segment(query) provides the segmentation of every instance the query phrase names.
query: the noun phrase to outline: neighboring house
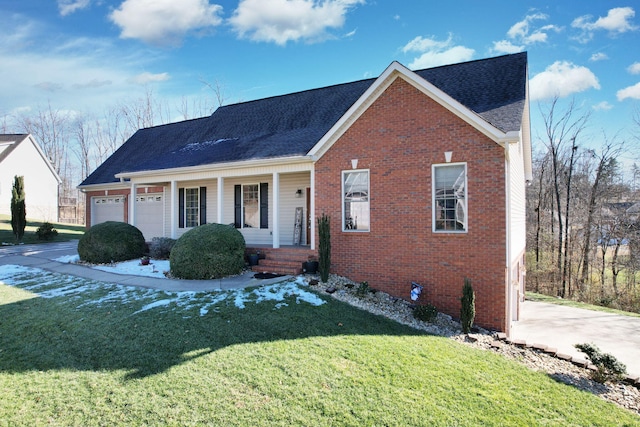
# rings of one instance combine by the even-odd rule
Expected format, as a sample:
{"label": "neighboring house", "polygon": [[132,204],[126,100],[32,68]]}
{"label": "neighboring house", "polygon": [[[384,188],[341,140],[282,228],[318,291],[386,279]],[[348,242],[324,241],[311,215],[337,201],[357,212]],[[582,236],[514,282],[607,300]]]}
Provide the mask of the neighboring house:
{"label": "neighboring house", "polygon": [[24,176],[26,214],[28,218],[54,222],[58,222],[58,190],[61,180],[49,160],[31,134],[0,134],[0,214],[11,215],[11,207],[12,192],[15,176]]}
{"label": "neighboring house", "polygon": [[458,317],[464,278],[470,278],[476,294],[476,324],[508,332],[512,320],[517,320],[519,301],[523,295],[525,242],[525,182],[531,179],[531,152],[526,52],[412,72],[395,61],[377,78],[220,107],[209,117],[139,130],[79,186],[87,195],[87,226],[106,220],[126,221],[140,228],[148,240],[154,236],[178,237],[190,228],[208,222],[230,224],[242,231],[248,246],[267,248],[271,256],[292,251],[284,248],[300,242],[312,251],[317,248],[316,220],[324,213],[331,216],[332,271],[404,299],[410,298],[411,282],[420,283],[424,288],[417,303],[431,302],[441,311]]}

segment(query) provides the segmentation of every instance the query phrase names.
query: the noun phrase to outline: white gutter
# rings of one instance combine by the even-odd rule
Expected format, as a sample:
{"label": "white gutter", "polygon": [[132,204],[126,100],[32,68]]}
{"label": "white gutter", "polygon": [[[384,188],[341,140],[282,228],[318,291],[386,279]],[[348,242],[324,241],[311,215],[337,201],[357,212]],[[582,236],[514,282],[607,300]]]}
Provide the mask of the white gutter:
{"label": "white gutter", "polygon": [[282,157],[271,159],[248,160],[235,162],[211,164],[175,168],[130,172],[122,172],[115,175],[116,178],[123,179],[129,179],[143,177],[150,177],[162,175],[172,175],[202,172],[218,172],[228,170],[247,168],[270,167],[281,165],[286,165],[311,163],[312,159],[307,156],[292,156],[290,157]]}
{"label": "white gutter", "polygon": [[509,145],[505,145],[505,188],[506,196],[505,201],[506,205],[505,214],[506,237],[505,252],[505,277],[507,289],[506,296],[507,300],[506,309],[506,316],[505,321],[506,328],[505,332],[509,337],[512,324],[512,316],[513,292],[511,284],[511,267],[510,263],[511,233],[511,189],[510,170]]}

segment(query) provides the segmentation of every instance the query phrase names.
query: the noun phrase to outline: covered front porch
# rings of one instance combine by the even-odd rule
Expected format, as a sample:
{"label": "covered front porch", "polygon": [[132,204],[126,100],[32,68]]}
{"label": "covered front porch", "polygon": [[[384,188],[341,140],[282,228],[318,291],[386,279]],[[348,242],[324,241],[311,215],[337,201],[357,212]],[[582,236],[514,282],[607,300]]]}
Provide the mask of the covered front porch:
{"label": "covered front porch", "polygon": [[[135,203],[128,203],[128,222],[142,230],[147,240],[157,237],[170,237],[176,239],[192,228],[207,223],[228,224],[235,227],[243,234],[247,247],[280,248],[286,246],[298,246],[312,250],[316,248],[315,236],[313,163],[306,159],[296,161],[280,162],[276,164],[251,166],[243,163],[242,167],[194,168],[170,171],[124,173],[117,176],[130,187],[130,193],[138,196]],[[142,194],[146,194],[149,188],[162,189],[162,203],[158,205],[155,215],[148,212]],[[144,232],[146,225],[154,220],[162,223],[152,231]]]}

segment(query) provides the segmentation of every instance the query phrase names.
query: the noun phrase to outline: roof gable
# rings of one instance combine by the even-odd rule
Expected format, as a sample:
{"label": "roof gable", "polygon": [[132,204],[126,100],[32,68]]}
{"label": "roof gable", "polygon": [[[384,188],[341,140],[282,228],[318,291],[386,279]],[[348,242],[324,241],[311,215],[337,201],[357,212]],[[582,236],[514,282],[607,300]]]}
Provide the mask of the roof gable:
{"label": "roof gable", "polygon": [[411,72],[397,63],[393,63],[380,77],[220,107],[211,116],[139,130],[80,185],[84,186],[115,182],[117,174],[240,162],[304,156],[318,152],[319,143],[336,131],[336,126],[343,122],[377,90],[383,89],[388,79],[401,75],[430,95],[446,102],[448,108],[452,108],[489,132],[514,132],[520,129],[526,96],[526,53],[522,53]]}
{"label": "roof gable", "polygon": [[26,141],[30,142],[44,163],[56,180],[60,183],[61,179],[48,158],[40,146],[30,134],[0,134],[0,164],[8,159],[12,152],[13,152]]}

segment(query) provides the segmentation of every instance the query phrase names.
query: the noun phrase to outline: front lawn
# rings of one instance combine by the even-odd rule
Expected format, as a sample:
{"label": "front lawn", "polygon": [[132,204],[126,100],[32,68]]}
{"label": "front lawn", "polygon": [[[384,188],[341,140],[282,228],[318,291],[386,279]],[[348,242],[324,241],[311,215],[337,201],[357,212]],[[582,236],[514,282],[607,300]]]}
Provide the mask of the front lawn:
{"label": "front lawn", "polygon": [[[84,225],[79,225],[60,223],[51,223],[58,232],[57,236],[50,240],[39,240],[36,231],[43,223],[42,221],[36,221],[27,219],[27,224],[23,238],[22,243],[27,244],[53,242],[60,242],[79,239],[84,233],[86,229]],[[11,217],[8,215],[0,214],[0,244],[15,244],[15,239],[11,225]]]}
{"label": "front lawn", "polygon": [[0,425],[50,425],[303,426],[485,426],[587,426],[640,425],[640,418],[593,395],[559,383],[542,373],[534,372],[490,352],[473,349],[447,338],[433,337],[326,297],[312,294],[306,286],[291,283],[255,289],[212,293],[171,293],[112,285],[29,269],[0,266]]}

